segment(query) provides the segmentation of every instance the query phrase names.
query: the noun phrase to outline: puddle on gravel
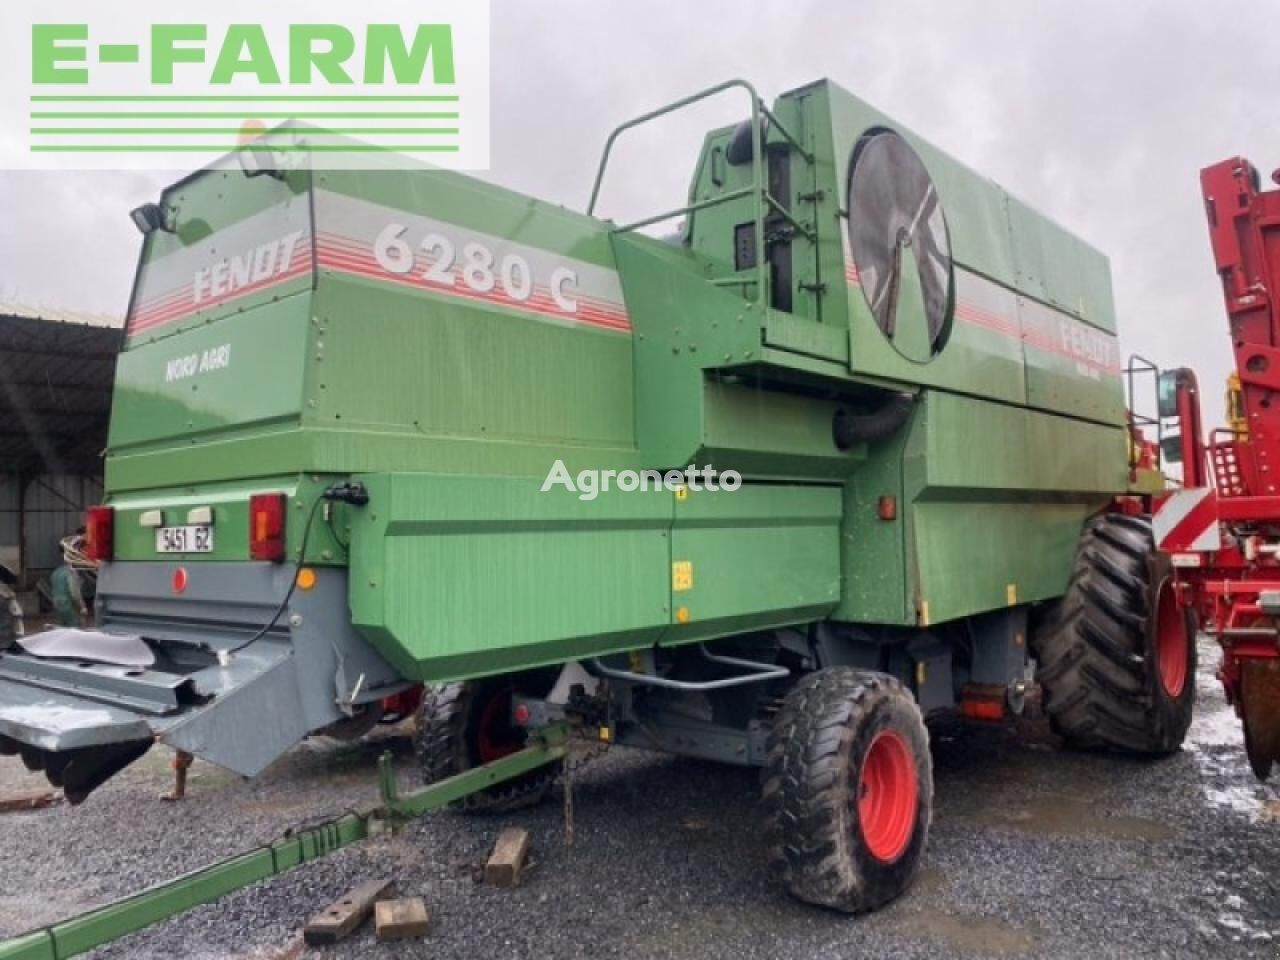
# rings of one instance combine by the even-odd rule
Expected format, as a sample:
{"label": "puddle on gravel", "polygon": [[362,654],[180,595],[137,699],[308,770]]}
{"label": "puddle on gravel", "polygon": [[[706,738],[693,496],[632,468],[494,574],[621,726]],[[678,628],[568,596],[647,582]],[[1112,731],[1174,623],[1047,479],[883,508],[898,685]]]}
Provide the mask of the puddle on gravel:
{"label": "puddle on gravel", "polygon": [[1025,929],[986,917],[970,914],[956,914],[930,910],[925,910],[912,917],[913,928],[923,933],[930,939],[944,943],[952,954],[974,954],[999,957],[1025,955],[1032,952],[1036,945],[1036,935]]}
{"label": "puddle on gravel", "polygon": [[911,885],[912,896],[920,897],[924,902],[947,886],[947,878],[940,869],[930,866],[925,866],[919,870]]}
{"label": "puddle on gravel", "polygon": [[971,816],[972,820],[983,826],[1009,828],[1040,835],[1098,836],[1124,840],[1165,841],[1174,837],[1174,830],[1161,822],[1144,817],[1102,814],[1091,802],[1060,794],[1043,794],[1023,803],[1005,808],[984,808]]}
{"label": "puddle on gravel", "polygon": [[1198,650],[1202,668],[1197,677],[1197,700],[1186,744],[1199,769],[1201,795],[1210,806],[1230,811],[1255,821],[1280,819],[1280,812],[1269,805],[1273,802],[1270,789],[1258,783],[1253,776],[1244,753],[1242,726],[1233,708],[1227,704],[1223,689],[1211,670],[1220,662],[1221,654],[1214,645],[1202,640]]}
{"label": "puddle on gravel", "polygon": [[[1234,710],[1226,702],[1222,686],[1213,674],[1201,672],[1197,676],[1197,695],[1192,722],[1187,739],[1193,748],[1234,747],[1243,748],[1243,732],[1241,723]],[[1201,659],[1207,656],[1203,643],[1200,648]]]}

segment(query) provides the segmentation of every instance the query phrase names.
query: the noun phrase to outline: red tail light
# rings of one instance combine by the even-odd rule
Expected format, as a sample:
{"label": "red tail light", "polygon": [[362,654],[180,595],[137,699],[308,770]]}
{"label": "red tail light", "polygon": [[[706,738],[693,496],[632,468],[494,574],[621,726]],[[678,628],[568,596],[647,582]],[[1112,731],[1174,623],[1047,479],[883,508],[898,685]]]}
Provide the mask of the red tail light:
{"label": "red tail light", "polygon": [[266,493],[251,495],[249,516],[250,526],[250,555],[251,559],[278,562],[285,560],[285,533],[286,495],[282,493]]}
{"label": "red tail light", "polygon": [[113,557],[114,508],[107,506],[94,506],[88,508],[85,515],[85,553],[92,561],[110,561]]}

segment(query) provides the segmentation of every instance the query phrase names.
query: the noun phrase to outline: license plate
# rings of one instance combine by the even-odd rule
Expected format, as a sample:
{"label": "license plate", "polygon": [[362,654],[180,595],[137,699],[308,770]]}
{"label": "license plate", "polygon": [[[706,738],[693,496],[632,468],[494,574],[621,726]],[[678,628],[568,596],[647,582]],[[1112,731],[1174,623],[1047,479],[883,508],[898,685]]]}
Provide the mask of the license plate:
{"label": "license plate", "polygon": [[214,536],[213,527],[206,525],[188,525],[184,526],[161,527],[156,529],[156,551],[160,553],[208,553],[214,551]]}

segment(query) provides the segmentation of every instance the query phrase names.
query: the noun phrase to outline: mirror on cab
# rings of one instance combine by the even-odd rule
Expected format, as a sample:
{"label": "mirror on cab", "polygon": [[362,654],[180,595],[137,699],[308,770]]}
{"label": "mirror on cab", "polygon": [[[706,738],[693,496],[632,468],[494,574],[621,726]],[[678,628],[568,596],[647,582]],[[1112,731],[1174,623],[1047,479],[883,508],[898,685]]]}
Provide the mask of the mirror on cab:
{"label": "mirror on cab", "polygon": [[1157,392],[1158,414],[1160,418],[1169,418],[1178,416],[1178,407],[1177,400],[1180,370],[1168,370],[1159,373],[1157,381]]}

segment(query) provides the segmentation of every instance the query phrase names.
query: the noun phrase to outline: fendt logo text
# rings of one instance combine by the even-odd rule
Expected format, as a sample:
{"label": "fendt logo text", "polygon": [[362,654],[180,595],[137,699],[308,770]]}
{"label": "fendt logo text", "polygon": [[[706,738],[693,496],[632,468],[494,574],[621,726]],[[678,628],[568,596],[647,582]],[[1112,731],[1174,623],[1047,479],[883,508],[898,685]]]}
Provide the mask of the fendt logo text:
{"label": "fendt logo text", "polygon": [[433,165],[475,170],[488,166],[488,4],[471,0],[385,0],[366,12],[360,6],[323,0],[305,5],[305,20],[288,19],[284,12],[237,0],[215,7],[191,2],[105,6],[83,0],[54,0],[37,8],[10,6],[3,13],[0,121],[27,135],[0,142],[0,168],[194,168],[229,154],[245,154],[248,167],[272,167],[354,168]]}

